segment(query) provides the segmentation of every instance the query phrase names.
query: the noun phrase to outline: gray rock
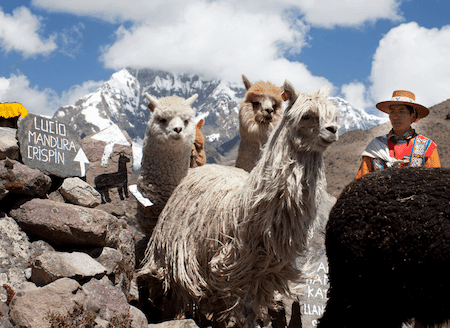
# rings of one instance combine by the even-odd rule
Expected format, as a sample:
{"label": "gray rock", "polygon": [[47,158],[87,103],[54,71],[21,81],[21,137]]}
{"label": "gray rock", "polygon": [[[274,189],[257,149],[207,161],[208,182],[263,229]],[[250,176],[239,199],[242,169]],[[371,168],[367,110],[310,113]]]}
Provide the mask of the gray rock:
{"label": "gray rock", "polygon": [[31,243],[30,250],[30,258],[33,259],[45,253],[50,252],[54,252],[55,250],[51,245],[46,242],[42,240],[38,240]]}
{"label": "gray rock", "polygon": [[4,215],[0,219],[0,302],[7,302],[7,291],[2,287],[4,283],[9,286],[14,290],[18,289],[21,284],[26,281],[25,271],[29,264],[30,260],[30,243],[26,234],[21,230],[16,222],[11,218]]}
{"label": "gray rock", "polygon": [[56,202],[65,203],[65,199],[64,198],[59,191],[60,190],[56,190],[47,195],[47,197],[48,199]]}
{"label": "gray rock", "polygon": [[13,327],[10,321],[9,316],[9,308],[5,303],[1,302],[0,303],[0,327],[5,328],[11,328]]}
{"label": "gray rock", "polygon": [[109,320],[113,317],[117,316],[124,315],[124,316],[129,314],[130,307],[125,296],[122,291],[115,287],[104,283],[96,279],[91,279],[89,282],[83,285],[83,288],[86,293],[95,303],[99,305],[101,309],[99,313],[100,317],[105,320]]}
{"label": "gray rock", "polygon": [[29,234],[55,245],[107,246],[117,248],[119,245],[119,235],[124,228],[122,221],[104,211],[42,199],[33,199],[21,205],[18,209],[11,210],[10,214],[19,224],[24,231]]}
{"label": "gray rock", "polygon": [[182,320],[176,320],[168,321],[157,324],[150,324],[149,323],[148,328],[198,328],[198,326],[193,319],[184,319]]}
{"label": "gray rock", "polygon": [[43,287],[37,288],[30,288],[28,285],[16,292],[16,293],[10,304],[10,318],[13,324],[20,327],[35,328],[50,328],[50,324],[47,318],[50,312],[64,316],[71,311],[78,305],[82,305],[88,312],[97,313],[100,311],[100,307],[91,300],[77,281],[67,278],[62,278]]}
{"label": "gray rock", "polygon": [[18,141],[16,135],[17,130],[13,128],[4,127],[0,127],[0,160],[4,159],[7,157],[14,160],[19,160],[20,156]]}
{"label": "gray rock", "polygon": [[131,324],[132,328],[136,328],[147,327],[148,323],[147,319],[145,315],[142,311],[137,308],[133,306],[130,306],[129,313],[132,322]]}
{"label": "gray rock", "polygon": [[0,160],[0,181],[11,194],[27,195],[35,197],[40,197],[44,196],[51,186],[51,179],[39,170],[29,168],[29,167],[18,162],[7,158],[8,159]]}
{"label": "gray rock", "polygon": [[100,193],[96,190],[90,185],[79,178],[75,177],[75,178],[66,178],[59,189],[61,194],[67,202],[77,205],[88,207],[94,207],[98,206],[101,202],[101,198]]}
{"label": "gray rock", "polygon": [[104,266],[107,270],[107,275],[109,275],[117,271],[123,259],[123,255],[122,254],[119,250],[112,248],[108,247],[104,247],[98,257],[95,257],[93,253],[88,253],[98,262]]}
{"label": "gray rock", "polygon": [[42,286],[61,278],[72,278],[78,281],[86,280],[87,278],[94,277],[100,278],[106,274],[106,268],[96,261],[86,253],[75,252],[71,253],[57,252],[47,252],[37,257],[32,264],[32,272],[31,281],[37,285]]}

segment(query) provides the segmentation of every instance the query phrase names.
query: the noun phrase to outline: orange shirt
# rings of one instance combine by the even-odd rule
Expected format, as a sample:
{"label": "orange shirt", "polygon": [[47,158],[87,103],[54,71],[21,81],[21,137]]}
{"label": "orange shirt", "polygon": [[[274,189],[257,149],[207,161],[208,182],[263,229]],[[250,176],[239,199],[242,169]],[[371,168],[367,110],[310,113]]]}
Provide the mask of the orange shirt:
{"label": "orange shirt", "polygon": [[[424,141],[429,140],[430,142],[425,152],[424,157],[424,163],[418,165],[415,163],[411,164],[411,158],[415,142],[415,138],[410,139],[403,143],[394,144],[390,139],[388,142],[389,152],[390,156],[400,160],[406,159],[409,162],[406,164],[400,164],[400,167],[417,166],[421,166],[433,168],[434,167],[440,167],[440,163],[436,145],[434,142],[421,135],[417,135],[417,137]],[[367,156],[363,156],[361,164],[357,174],[355,179],[357,179],[364,175],[374,171],[373,164],[373,158]]]}

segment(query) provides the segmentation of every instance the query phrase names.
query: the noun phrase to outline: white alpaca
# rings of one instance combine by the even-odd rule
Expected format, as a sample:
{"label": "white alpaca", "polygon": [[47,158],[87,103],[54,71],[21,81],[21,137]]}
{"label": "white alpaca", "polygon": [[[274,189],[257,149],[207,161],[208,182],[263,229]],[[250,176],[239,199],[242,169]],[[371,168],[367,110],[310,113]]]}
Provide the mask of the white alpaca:
{"label": "white alpaca", "polygon": [[253,169],[260,157],[262,146],[267,142],[269,134],[281,120],[283,115],[283,102],[281,88],[269,82],[259,81],[252,85],[246,77],[242,75],[243,81],[247,91],[241,103],[239,113],[239,128],[241,140],[239,146],[238,153],[235,166],[243,169],[249,172]]}
{"label": "white alpaca", "polygon": [[153,113],[148,123],[143,146],[143,154],[140,172],[137,183],[138,191],[153,203],[153,206],[146,207],[139,203],[137,218],[142,231],[149,236],[155,225],[159,215],[176,186],[187,174],[190,162],[191,150],[195,140],[196,126],[194,122],[194,113],[191,106],[197,97],[197,93],[186,100],[176,96],[165,97],[157,99],[145,93],[146,97],[150,101],[149,108]]}
{"label": "white alpaca", "polygon": [[282,120],[270,136],[262,152],[261,159],[250,174],[241,169],[216,165],[205,165],[191,170],[174,191],[160,217],[147,249],[143,267],[138,274],[138,281],[143,290],[150,289],[150,299],[154,300],[159,292],[156,282],[162,282],[182,312],[182,305],[191,304],[217,325],[232,321],[238,326],[253,327],[261,309],[272,306],[275,291],[289,293],[288,283],[300,280],[300,272],[295,266],[295,258],[305,251],[308,232],[316,216],[316,211],[326,184],[322,152],[337,139],[337,108],[327,99],[328,88],[300,95],[287,80],[284,84],[284,90],[290,101]]}

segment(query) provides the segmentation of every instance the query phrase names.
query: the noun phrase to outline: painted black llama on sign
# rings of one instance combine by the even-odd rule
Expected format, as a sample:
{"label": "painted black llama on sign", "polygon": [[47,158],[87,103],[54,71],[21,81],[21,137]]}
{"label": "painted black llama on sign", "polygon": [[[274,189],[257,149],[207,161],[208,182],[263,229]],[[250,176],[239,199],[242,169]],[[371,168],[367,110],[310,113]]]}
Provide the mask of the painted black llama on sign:
{"label": "painted black llama on sign", "polygon": [[121,200],[124,200],[124,192],[127,199],[128,197],[128,191],[127,186],[128,182],[127,177],[128,176],[127,169],[127,163],[130,162],[130,159],[122,154],[120,154],[118,162],[118,172],[111,173],[107,173],[99,175],[94,179],[95,187],[101,194],[101,203],[104,204],[107,202],[111,202],[109,195],[109,188],[117,188]]}

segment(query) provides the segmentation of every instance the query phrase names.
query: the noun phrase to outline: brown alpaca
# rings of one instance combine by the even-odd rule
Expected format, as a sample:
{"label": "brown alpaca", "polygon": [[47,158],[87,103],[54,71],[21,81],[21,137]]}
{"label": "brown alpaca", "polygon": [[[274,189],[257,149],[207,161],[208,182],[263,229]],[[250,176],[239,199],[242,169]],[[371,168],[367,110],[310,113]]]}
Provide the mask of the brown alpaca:
{"label": "brown alpaca", "polygon": [[197,123],[196,130],[196,134],[194,144],[192,145],[192,149],[190,161],[190,167],[193,168],[204,165],[206,162],[206,154],[204,148],[204,142],[205,142],[203,133],[202,133],[201,129],[204,123],[204,119],[202,119]]}
{"label": "brown alpaca", "polygon": [[263,145],[267,142],[269,133],[273,130],[280,121],[283,115],[283,102],[281,88],[269,82],[260,81],[253,84],[242,74],[243,81],[247,91],[241,103],[239,113],[239,129],[241,139],[235,166],[249,172],[253,169],[260,157],[260,151]]}

